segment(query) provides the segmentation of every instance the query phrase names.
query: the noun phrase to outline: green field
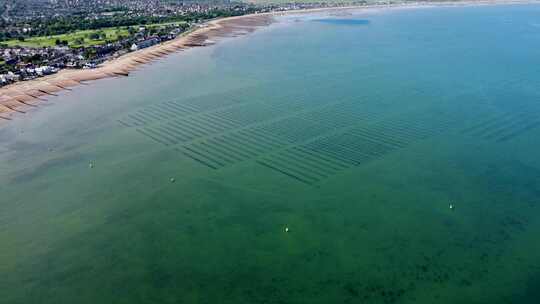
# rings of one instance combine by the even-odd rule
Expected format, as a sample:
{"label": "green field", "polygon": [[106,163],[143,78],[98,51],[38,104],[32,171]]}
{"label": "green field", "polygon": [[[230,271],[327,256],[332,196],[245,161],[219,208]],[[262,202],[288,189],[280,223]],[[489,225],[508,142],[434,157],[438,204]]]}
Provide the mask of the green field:
{"label": "green field", "polygon": [[[126,36],[129,34],[127,29],[125,28],[109,28],[97,30],[86,30],[65,34],[49,36],[44,36],[28,38],[24,41],[20,41],[16,39],[10,40],[3,42],[9,46],[40,47],[50,47],[56,45],[56,40],[67,41],[69,47],[78,47],[104,44],[108,41],[116,41],[119,36]],[[105,39],[102,37],[98,39],[90,39],[91,35],[96,33],[102,33],[105,35]]]}
{"label": "green field", "polygon": [[[85,47],[104,44],[110,41],[115,41],[119,39],[119,36],[128,36],[129,34],[128,27],[112,27],[110,28],[106,28],[95,30],[83,30],[65,34],[49,36],[43,36],[27,38],[23,41],[16,39],[0,42],[0,44],[5,44],[9,46],[38,47],[50,47],[56,45],[56,40],[67,41],[69,47]],[[158,28],[186,23],[183,21],[179,22],[173,22],[161,23],[146,25],[145,26],[149,28]],[[102,34],[100,38],[94,39],[91,38],[93,34],[98,34],[98,32]],[[138,26],[133,26],[134,28],[138,28]]]}

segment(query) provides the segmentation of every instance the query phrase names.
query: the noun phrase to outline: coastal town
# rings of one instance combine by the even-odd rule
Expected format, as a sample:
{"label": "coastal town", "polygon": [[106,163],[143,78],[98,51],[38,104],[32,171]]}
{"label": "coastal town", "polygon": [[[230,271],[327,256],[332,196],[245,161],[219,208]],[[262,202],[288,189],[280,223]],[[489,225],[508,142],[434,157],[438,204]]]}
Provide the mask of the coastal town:
{"label": "coastal town", "polygon": [[120,57],[125,54],[171,40],[209,20],[222,17],[329,6],[337,4],[314,3],[308,4],[256,5],[237,2],[190,2],[151,0],[91,0],[87,1],[67,0],[25,0],[13,2],[0,0],[0,87],[16,82],[29,80],[56,73],[63,69],[90,69],[95,68],[105,61]]}
{"label": "coastal town", "polygon": [[174,38],[205,20],[225,16],[239,15],[254,12],[254,8],[248,5],[208,4],[194,3],[188,4],[163,1],[115,0],[106,1],[98,0],[85,1],[27,0],[12,3],[8,2],[2,3],[0,34],[0,86],[19,81],[29,80],[55,73],[62,69],[91,69],[106,61],[136,50],[148,47]]}
{"label": "coastal town", "polygon": [[168,26],[166,30],[155,33],[151,30],[143,26],[138,28],[134,34],[114,42],[109,42],[104,44],[79,47],[71,47],[60,43],[56,46],[44,47],[7,46],[1,48],[0,53],[3,62],[0,68],[0,85],[5,85],[14,82],[24,80],[30,80],[39,77],[55,73],[64,68],[79,69],[84,69],[93,68],[107,60],[118,57],[129,52],[148,47],[174,38],[186,30],[189,26],[186,24]]}

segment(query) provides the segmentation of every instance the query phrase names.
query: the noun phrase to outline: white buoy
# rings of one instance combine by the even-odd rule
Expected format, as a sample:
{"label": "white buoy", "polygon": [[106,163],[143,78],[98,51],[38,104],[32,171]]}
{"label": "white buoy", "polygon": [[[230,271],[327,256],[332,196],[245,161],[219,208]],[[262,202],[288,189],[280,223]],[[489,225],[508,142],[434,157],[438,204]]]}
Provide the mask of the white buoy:
{"label": "white buoy", "polygon": [[175,178],[172,178],[171,176],[170,181],[172,183],[176,182],[175,181]]}
{"label": "white buoy", "polygon": [[287,227],[286,226],[284,230],[287,234],[289,232],[289,228]]}
{"label": "white buoy", "polygon": [[450,210],[454,210],[454,205],[452,204],[449,205]]}
{"label": "white buoy", "polygon": [[91,169],[94,168],[94,165],[91,161],[89,164],[89,168]]}

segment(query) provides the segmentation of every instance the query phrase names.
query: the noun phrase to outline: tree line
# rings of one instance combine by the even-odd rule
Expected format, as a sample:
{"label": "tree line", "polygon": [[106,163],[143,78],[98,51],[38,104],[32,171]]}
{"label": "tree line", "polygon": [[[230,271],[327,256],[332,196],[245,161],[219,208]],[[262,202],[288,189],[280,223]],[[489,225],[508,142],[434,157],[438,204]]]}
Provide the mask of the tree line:
{"label": "tree line", "polygon": [[[11,24],[5,21],[0,19],[0,41],[15,39],[19,39],[40,36],[49,36],[69,33],[80,30],[94,30],[111,27],[118,27],[170,22],[178,22],[182,21],[189,22],[193,22],[220,17],[234,16],[249,13],[249,9],[246,11],[239,11],[228,9],[217,9],[207,12],[193,12],[182,15],[158,16],[133,16],[129,15],[100,17],[96,19],[90,19],[83,16],[56,17],[45,20],[39,19]],[[25,28],[30,30],[25,32]]]}

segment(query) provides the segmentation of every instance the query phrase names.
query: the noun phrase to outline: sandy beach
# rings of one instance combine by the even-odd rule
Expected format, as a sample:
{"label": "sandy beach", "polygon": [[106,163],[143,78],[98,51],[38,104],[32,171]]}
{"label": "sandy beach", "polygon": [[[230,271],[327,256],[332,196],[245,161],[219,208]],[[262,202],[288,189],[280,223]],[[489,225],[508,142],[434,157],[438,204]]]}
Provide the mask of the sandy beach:
{"label": "sandy beach", "polygon": [[220,38],[244,35],[253,31],[260,27],[272,24],[274,16],[287,14],[308,13],[323,11],[354,9],[412,8],[438,6],[471,5],[516,4],[530,3],[536,1],[511,1],[487,0],[485,1],[427,2],[399,4],[337,7],[287,11],[231,17],[209,21],[174,39],[151,47],[136,51],[105,62],[97,68],[76,70],[65,69],[55,74],[28,81],[22,81],[0,88],[0,125],[13,119],[13,113],[25,113],[29,108],[38,107],[40,102],[60,91],[67,90],[74,86],[88,84],[89,81],[113,77],[124,77],[142,65],[150,63],[169,54],[193,47],[200,47],[213,44]]}

